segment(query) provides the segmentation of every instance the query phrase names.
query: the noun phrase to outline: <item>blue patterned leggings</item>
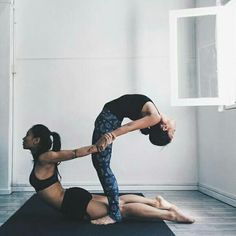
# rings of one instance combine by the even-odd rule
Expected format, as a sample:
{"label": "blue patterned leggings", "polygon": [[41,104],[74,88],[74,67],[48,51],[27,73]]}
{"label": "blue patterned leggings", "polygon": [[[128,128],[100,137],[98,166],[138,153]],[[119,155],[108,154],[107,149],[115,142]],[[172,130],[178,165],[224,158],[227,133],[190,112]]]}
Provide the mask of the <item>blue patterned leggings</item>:
{"label": "blue patterned leggings", "polygon": [[[96,170],[101,184],[103,188],[104,192],[108,199],[109,205],[109,216],[118,222],[120,222],[122,218],[119,208],[119,191],[117,182],[115,177],[110,167],[110,162],[112,150],[112,144],[110,144],[103,152],[97,153],[92,154],[92,158],[93,164]],[[111,113],[108,109],[104,108],[97,118],[95,122],[95,130],[94,128],[92,143],[95,144],[101,136],[105,133],[112,131],[121,126],[121,121],[117,119],[117,117]]]}

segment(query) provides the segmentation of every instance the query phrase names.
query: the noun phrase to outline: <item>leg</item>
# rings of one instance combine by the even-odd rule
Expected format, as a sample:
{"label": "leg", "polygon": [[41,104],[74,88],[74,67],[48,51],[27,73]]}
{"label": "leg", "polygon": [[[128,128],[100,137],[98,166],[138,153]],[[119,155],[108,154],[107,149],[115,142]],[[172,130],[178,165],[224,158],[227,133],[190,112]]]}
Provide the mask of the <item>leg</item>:
{"label": "leg", "polygon": [[[167,210],[159,209],[154,206],[153,207],[149,205],[149,200],[154,201],[156,200],[149,199],[142,197],[136,199],[137,195],[133,195],[127,194],[120,197],[125,197],[125,199],[121,200],[120,209],[123,217],[128,217],[128,216],[144,218],[149,219],[159,219],[179,222],[186,223],[193,223],[195,220],[191,217],[184,215],[176,206],[172,205],[172,207]],[[102,224],[106,224],[105,217],[108,212],[108,202],[106,197],[98,195],[93,195],[93,199],[90,202],[88,206],[87,211],[91,218],[95,220],[91,223]],[[96,222],[96,219],[101,218],[99,217],[104,217],[104,220]],[[141,203],[145,201],[147,203]]]}
{"label": "leg", "polygon": [[89,203],[86,210],[87,214],[90,216],[91,220],[97,219],[105,216],[108,214],[108,204],[106,204],[102,202],[98,201],[93,198]]}
{"label": "leg", "polygon": [[101,202],[108,205],[108,201],[106,196],[102,195],[92,194],[93,200]]}
{"label": "leg", "polygon": [[93,197],[91,201],[89,203],[87,208],[87,212],[90,217],[92,225],[93,224],[97,224],[104,225],[108,224],[115,223],[108,215],[109,211],[109,206],[108,201],[106,196],[98,195],[93,194],[92,197]]}
{"label": "leg", "polygon": [[[110,162],[112,150],[112,143],[103,152],[97,153],[92,154],[92,158],[93,164],[97,172],[98,176],[103,188],[104,192],[107,197],[109,205],[109,215],[112,219],[110,223],[118,222],[121,221],[121,215],[119,207],[119,191],[116,179],[110,167]],[[120,124],[116,117],[109,112],[105,110],[103,110],[96,120],[95,125],[93,136],[93,141],[92,139],[93,145],[100,138],[102,134],[108,132]]]}
{"label": "leg", "polygon": [[168,209],[173,205],[167,201],[162,197],[161,196],[157,196],[156,199],[152,199],[145,197],[137,195],[131,194],[128,194],[120,196],[121,203],[125,204],[126,203],[142,203],[161,209]]}
{"label": "leg", "polygon": [[[137,195],[133,194],[124,194],[126,195],[121,195],[119,200],[119,204],[136,203],[141,203],[145,204],[161,209],[166,209],[166,210],[170,209],[170,207],[174,206],[174,205],[170,203],[162,197],[161,196],[157,196],[156,199],[153,199]],[[108,201],[106,197],[102,195],[96,195],[94,194],[92,195],[94,200],[102,202],[106,204],[108,204]]]}
{"label": "leg", "polygon": [[[98,176],[101,183],[108,202],[109,204],[109,215],[114,221],[110,223],[113,223],[116,221],[120,221],[121,219],[121,214],[119,208],[119,192],[117,182],[115,176],[114,176],[110,167],[110,162],[105,160],[107,159],[110,160],[110,156],[108,151],[108,147],[104,152],[103,150],[103,155],[99,155],[101,156],[96,155],[96,160],[94,156],[93,154],[93,162],[95,167],[97,171]],[[103,204],[107,202],[103,199]],[[102,198],[100,198],[100,202],[101,200]]]}
{"label": "leg", "polygon": [[[126,195],[121,195],[119,198],[119,204],[134,203],[142,203],[156,207],[155,206],[157,201],[153,199],[148,198],[133,194],[124,194]],[[102,202],[106,204],[108,204],[108,201],[106,197],[102,195],[100,195],[92,194],[94,200]]]}
{"label": "leg", "polygon": [[155,219],[159,219],[173,221],[185,223],[193,223],[194,219],[186,216],[177,209],[174,207],[172,207],[168,210],[159,209],[142,203],[128,203],[121,206],[122,217],[123,216],[124,217],[131,216],[144,218]]}

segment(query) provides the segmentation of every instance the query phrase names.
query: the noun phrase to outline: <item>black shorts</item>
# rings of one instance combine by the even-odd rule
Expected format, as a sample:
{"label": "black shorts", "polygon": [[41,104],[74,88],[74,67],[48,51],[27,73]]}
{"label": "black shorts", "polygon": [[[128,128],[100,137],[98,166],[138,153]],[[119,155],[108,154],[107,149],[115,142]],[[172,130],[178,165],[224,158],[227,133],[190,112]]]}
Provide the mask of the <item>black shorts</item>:
{"label": "black shorts", "polygon": [[71,219],[80,220],[81,220],[85,219],[87,215],[86,212],[86,211],[88,204],[92,198],[92,195],[86,190],[81,188],[75,187],[67,189],[66,189],[63,201],[61,206],[61,210],[62,214]]}

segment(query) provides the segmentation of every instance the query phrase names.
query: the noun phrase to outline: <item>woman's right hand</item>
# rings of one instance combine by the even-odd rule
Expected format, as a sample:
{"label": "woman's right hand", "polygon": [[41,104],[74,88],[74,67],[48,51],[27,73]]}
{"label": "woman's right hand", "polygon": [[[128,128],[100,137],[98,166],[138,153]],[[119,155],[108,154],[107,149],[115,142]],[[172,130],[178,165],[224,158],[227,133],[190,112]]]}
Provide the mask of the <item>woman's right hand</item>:
{"label": "woman's right hand", "polygon": [[106,147],[112,143],[115,139],[116,138],[114,134],[110,132],[111,133],[106,133],[103,135],[101,137],[96,143],[95,145],[96,145],[98,152],[100,152],[106,149]]}

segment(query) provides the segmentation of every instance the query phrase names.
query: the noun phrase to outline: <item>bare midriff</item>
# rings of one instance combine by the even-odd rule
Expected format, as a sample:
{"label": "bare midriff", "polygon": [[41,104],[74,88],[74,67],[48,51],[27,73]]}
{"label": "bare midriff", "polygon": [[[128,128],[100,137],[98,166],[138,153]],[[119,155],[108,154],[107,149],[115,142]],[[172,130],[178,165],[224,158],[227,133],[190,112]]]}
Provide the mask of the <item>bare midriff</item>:
{"label": "bare midriff", "polygon": [[43,190],[38,192],[38,194],[40,197],[51,205],[58,209],[62,208],[61,207],[62,202],[64,197],[65,191],[65,190],[62,186],[60,182],[57,182]]}

